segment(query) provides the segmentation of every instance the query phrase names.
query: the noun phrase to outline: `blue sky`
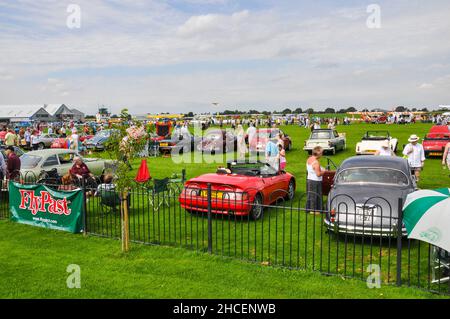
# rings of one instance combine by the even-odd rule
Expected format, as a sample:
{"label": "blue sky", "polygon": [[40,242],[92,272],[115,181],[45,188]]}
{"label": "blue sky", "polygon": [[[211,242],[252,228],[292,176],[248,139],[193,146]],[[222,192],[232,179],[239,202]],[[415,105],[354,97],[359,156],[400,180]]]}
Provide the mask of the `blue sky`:
{"label": "blue sky", "polygon": [[[450,103],[450,19],[450,2],[446,0],[422,1],[415,0],[367,1],[335,0],[309,1],[280,0],[167,0],[163,1],[125,0],[40,0],[0,1],[0,104],[65,103],[89,112],[99,105],[108,105],[116,112],[125,107],[136,113],[177,112],[187,111],[202,112],[229,109],[249,109],[272,110],[287,107],[339,108],[351,106],[391,108],[395,106],[430,107]],[[68,4],[79,4],[81,11],[81,29],[69,29],[66,25]],[[380,29],[368,29],[366,22],[369,16],[367,6],[373,3],[380,5],[381,21]],[[220,103],[215,109],[212,102]]]}

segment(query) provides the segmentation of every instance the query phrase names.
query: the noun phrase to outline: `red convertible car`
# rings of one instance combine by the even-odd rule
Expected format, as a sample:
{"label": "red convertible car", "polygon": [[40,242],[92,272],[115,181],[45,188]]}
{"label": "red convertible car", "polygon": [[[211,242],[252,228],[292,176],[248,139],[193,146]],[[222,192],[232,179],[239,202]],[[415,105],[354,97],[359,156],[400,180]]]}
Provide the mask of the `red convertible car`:
{"label": "red convertible car", "polygon": [[431,128],[429,133],[426,136],[423,142],[423,146],[426,157],[439,156],[441,157],[443,155],[446,144],[450,142],[450,131],[449,126],[443,125],[438,126],[436,125]]}
{"label": "red convertible car", "polygon": [[242,216],[248,216],[255,220],[261,218],[264,209],[264,205],[269,205],[282,198],[292,199],[295,193],[296,183],[294,176],[283,171],[278,172],[268,165],[260,162],[256,163],[238,163],[234,162],[228,164],[227,168],[219,168],[217,173],[205,174],[187,181],[182,192],[179,197],[179,201],[182,207],[189,212],[208,212],[208,184],[211,184],[211,212],[215,214],[220,214]]}

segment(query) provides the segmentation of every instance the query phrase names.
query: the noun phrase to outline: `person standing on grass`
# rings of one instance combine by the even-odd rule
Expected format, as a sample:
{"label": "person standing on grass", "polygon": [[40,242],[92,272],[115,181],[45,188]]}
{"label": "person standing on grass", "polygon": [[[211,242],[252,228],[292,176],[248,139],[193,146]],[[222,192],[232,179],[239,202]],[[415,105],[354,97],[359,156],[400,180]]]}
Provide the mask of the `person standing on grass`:
{"label": "person standing on grass", "polygon": [[418,135],[412,134],[408,140],[409,144],[406,145],[403,151],[403,154],[407,159],[411,169],[411,173],[416,177],[416,181],[419,183],[420,173],[423,168],[425,159],[424,150],[422,145],[418,143],[419,139]]}
{"label": "person standing on grass", "polygon": [[20,176],[21,162],[20,158],[15,154],[15,150],[13,146],[8,146],[5,153],[8,159],[7,162],[7,179],[10,180],[14,180],[18,177]]}
{"label": "person standing on grass", "polygon": [[447,167],[450,171],[450,142],[446,144],[443,155],[442,162],[443,167],[447,166]]}
{"label": "person standing on grass", "polygon": [[265,154],[266,159],[266,163],[270,165],[271,167],[277,171],[278,171],[279,167],[278,154],[278,146],[271,140],[269,140],[266,145]]}
{"label": "person standing on grass", "polygon": [[15,133],[13,129],[10,129],[6,135],[5,136],[5,145],[8,146],[13,146],[17,144],[17,139],[18,139],[16,134]]}
{"label": "person standing on grass", "polygon": [[319,161],[323,154],[323,148],[317,145],[312,151],[312,155],[308,158],[306,163],[307,173],[307,197],[306,210],[311,214],[320,214],[320,211],[323,210],[322,197],[322,176],[324,175],[325,171],[320,165]]}
{"label": "person standing on grass", "polygon": [[24,134],[24,137],[26,145],[27,150],[30,150],[31,148],[31,132],[30,128],[27,128]]}
{"label": "person standing on grass", "polygon": [[237,140],[238,160],[242,161],[245,160],[245,156],[247,152],[247,147],[245,141],[245,133],[243,128],[241,124],[238,124],[235,134],[237,139]]}
{"label": "person standing on grass", "polygon": [[72,129],[71,140],[71,149],[75,150],[76,154],[78,154],[79,150],[79,136],[76,128],[74,128]]}
{"label": "person standing on grass", "polygon": [[248,140],[248,142],[249,146],[251,142],[252,142],[256,135],[257,130],[256,129],[256,128],[253,123],[250,123],[250,125],[247,130]]}
{"label": "person standing on grass", "polygon": [[37,130],[33,130],[33,132],[30,138],[31,147],[33,151],[38,150],[39,143],[38,136],[38,132]]}
{"label": "person standing on grass", "polygon": [[285,171],[286,165],[287,163],[285,155],[285,151],[282,144],[277,144],[278,148],[278,154],[279,170],[281,171]]}

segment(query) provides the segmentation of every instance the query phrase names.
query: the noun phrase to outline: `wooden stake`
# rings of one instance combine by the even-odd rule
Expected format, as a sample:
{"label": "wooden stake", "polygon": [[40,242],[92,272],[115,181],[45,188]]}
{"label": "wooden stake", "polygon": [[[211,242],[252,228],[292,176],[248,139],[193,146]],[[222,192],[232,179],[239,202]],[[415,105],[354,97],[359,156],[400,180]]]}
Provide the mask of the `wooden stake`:
{"label": "wooden stake", "polygon": [[124,252],[128,252],[129,250],[129,221],[128,200],[128,192],[124,190],[123,194],[122,203],[122,210],[121,208],[122,214],[122,251]]}

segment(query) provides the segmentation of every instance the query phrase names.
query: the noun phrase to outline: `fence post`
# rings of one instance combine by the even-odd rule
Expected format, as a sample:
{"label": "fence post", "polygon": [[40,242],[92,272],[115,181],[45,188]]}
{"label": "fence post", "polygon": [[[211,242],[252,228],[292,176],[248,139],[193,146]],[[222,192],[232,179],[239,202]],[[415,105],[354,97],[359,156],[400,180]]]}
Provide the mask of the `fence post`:
{"label": "fence post", "polygon": [[403,206],[403,202],[402,198],[398,198],[398,210],[397,231],[397,275],[396,282],[397,286],[401,286],[402,284],[401,274],[402,268],[402,236],[403,214],[402,210]]}
{"label": "fence post", "polygon": [[211,183],[208,183],[207,186],[207,194],[208,208],[207,212],[208,228],[208,253],[211,254],[212,254],[212,215],[211,213],[212,205],[211,201],[212,197],[211,187]]}
{"label": "fence post", "polygon": [[182,169],[182,185],[183,187],[186,180],[186,169]]}
{"label": "fence post", "polygon": [[83,199],[83,226],[84,230],[83,232],[84,236],[87,236],[87,198],[86,194],[87,190],[86,187],[86,183],[84,179],[82,179],[82,183]]}

